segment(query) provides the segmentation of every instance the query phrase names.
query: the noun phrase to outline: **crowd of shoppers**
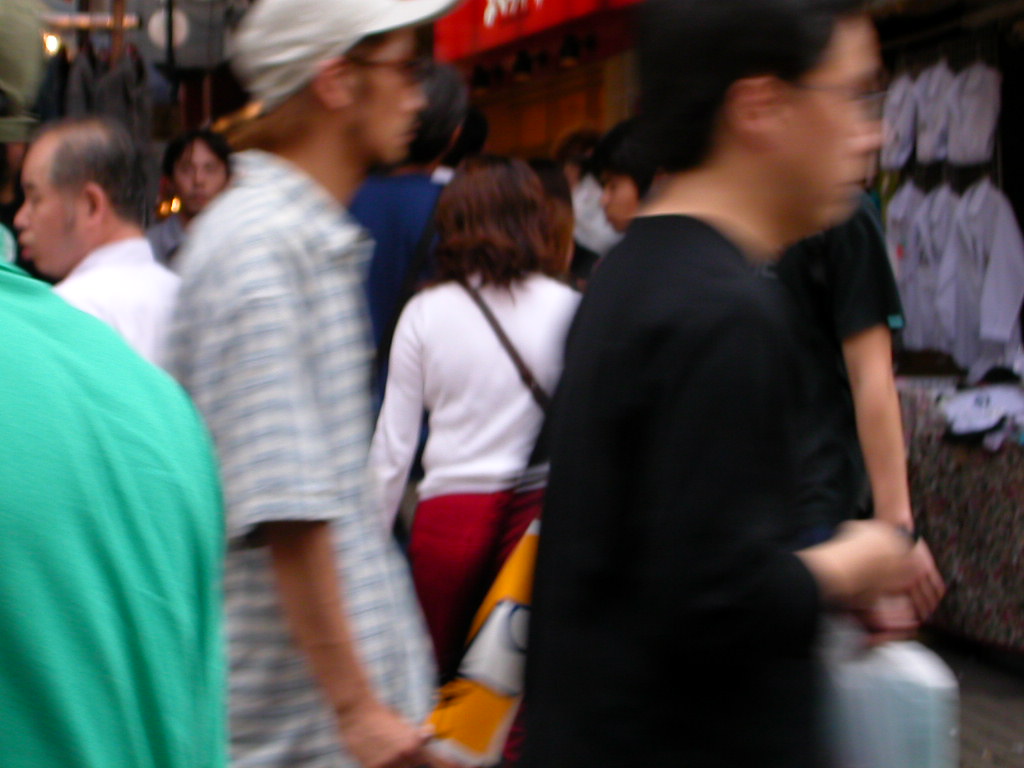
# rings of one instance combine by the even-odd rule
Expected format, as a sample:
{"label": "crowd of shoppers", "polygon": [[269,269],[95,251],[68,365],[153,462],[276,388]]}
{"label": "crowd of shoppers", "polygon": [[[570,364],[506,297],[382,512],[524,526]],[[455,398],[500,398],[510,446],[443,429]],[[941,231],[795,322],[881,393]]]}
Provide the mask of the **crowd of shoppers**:
{"label": "crowd of shoppers", "polygon": [[[856,0],[646,0],[638,12],[641,113],[604,134],[572,135],[550,161],[486,156],[457,70],[422,60],[414,28],[446,13],[456,0],[257,0],[234,35],[233,67],[261,110],[226,139],[205,129],[186,133],[169,144],[162,169],[181,210],[146,232],[146,186],[134,141],[110,119],[79,118],[46,126],[32,137],[20,174],[24,197],[13,220],[23,257],[56,287],[0,263],[0,312],[3,316],[0,500],[1,762],[14,768],[289,766],[392,768],[447,767],[424,723],[441,684],[456,677],[473,616],[502,565],[531,522],[544,518],[529,639],[524,713],[504,766],[823,766],[816,646],[826,612],[855,612],[876,640],[908,636],[935,607],[944,588],[925,543],[914,536],[891,363],[891,336],[902,316],[869,202],[857,196],[882,132],[870,107],[880,72],[876,34]],[[0,127],[25,124],[24,98],[39,71],[6,53],[5,40],[39,32],[32,0],[12,0],[0,10]],[[420,476],[407,553],[391,532],[411,482]]]}

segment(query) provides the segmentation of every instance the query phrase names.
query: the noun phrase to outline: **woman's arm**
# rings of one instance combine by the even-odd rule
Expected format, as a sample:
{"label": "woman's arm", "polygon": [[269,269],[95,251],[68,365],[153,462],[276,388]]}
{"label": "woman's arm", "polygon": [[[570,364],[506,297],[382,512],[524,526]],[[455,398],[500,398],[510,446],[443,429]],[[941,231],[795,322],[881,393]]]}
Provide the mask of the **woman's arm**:
{"label": "woman's arm", "polygon": [[391,527],[398,512],[419,443],[424,405],[424,365],[420,335],[421,311],[421,300],[413,299],[403,312],[395,332],[392,344],[384,399],[369,453],[369,468],[382,520],[387,528]]}

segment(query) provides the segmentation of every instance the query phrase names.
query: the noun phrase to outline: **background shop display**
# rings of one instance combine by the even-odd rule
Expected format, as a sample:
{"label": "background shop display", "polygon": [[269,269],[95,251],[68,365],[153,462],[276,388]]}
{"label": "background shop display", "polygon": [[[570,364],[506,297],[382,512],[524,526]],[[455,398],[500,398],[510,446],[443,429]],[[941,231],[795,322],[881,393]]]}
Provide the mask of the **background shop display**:
{"label": "background shop display", "polygon": [[[1024,450],[1013,434],[997,441],[950,439],[950,427],[940,407],[940,394],[975,382],[988,372],[1019,387],[1012,369],[1021,374],[1020,322],[1024,293],[1024,248],[1019,225],[1024,207],[1024,147],[1019,140],[1024,123],[1024,5],[996,0],[880,0],[874,3],[891,80],[885,105],[887,132],[878,187],[884,204],[888,241],[904,304],[907,324],[898,365],[915,521],[929,543],[949,589],[931,624],[947,633],[1014,654],[1024,653],[1024,607],[1021,603],[1020,541],[1024,540]],[[952,374],[940,380],[911,374]]]}
{"label": "background shop display", "polygon": [[605,130],[631,114],[635,105],[634,66],[632,54],[631,9],[639,0],[572,0],[537,2],[533,0],[468,0],[456,12],[436,23],[434,39],[435,56],[459,66],[472,86],[474,104],[485,113],[491,128],[488,150],[525,157],[549,155],[553,147],[571,131],[584,127]]}

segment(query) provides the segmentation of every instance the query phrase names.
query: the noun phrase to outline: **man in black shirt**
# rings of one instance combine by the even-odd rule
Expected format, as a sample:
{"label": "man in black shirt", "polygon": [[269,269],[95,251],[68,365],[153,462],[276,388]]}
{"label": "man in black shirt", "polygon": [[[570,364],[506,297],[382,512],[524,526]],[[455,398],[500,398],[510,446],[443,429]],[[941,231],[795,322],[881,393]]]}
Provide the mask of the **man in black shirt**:
{"label": "man in black shirt", "polygon": [[[868,516],[868,479],[857,431],[857,422],[848,359],[854,353],[847,345],[863,333],[879,337],[881,349],[872,352],[891,386],[891,333],[903,327],[902,307],[887,255],[878,217],[870,199],[864,196],[856,212],[847,222],[806,239],[787,250],[775,269],[795,306],[795,317],[807,384],[805,409],[809,416],[802,434],[807,459],[802,477],[802,506],[810,530],[832,529],[846,519]],[[882,500],[882,509],[891,523],[912,526],[905,473],[891,483],[894,487]],[[897,404],[894,424],[885,425],[895,431],[897,462],[904,461],[903,441]],[[873,428],[880,427],[876,413]]]}
{"label": "man in black shirt", "polygon": [[639,56],[643,107],[638,139],[667,175],[592,281],[570,334],[565,371],[551,419],[551,474],[538,563],[527,676],[527,764],[532,768],[589,766],[800,767],[817,765],[815,665],[811,653],[822,608],[865,604],[881,592],[903,588],[911,577],[908,542],[891,526],[876,522],[846,523],[833,540],[793,553],[802,523],[797,513],[798,363],[781,287],[760,273],[788,245],[851,214],[864,167],[880,141],[880,125],[862,107],[877,78],[877,43],[870,23],[849,0],[648,0],[640,9]]}
{"label": "man in black shirt", "polygon": [[[878,211],[870,197],[864,194],[854,215],[844,223],[805,239],[789,249],[776,266],[777,275],[792,300],[804,380],[803,425],[800,430],[800,509],[806,524],[802,542],[810,545],[828,537],[845,520],[872,516],[908,531],[914,530],[899,402],[892,365],[892,333],[904,327],[903,311],[888,255]],[[911,630],[934,610],[945,589],[926,543],[920,540],[914,552],[919,577],[906,596],[886,601],[890,622],[902,614],[903,629]],[[868,624],[874,624],[876,613],[865,615]]]}

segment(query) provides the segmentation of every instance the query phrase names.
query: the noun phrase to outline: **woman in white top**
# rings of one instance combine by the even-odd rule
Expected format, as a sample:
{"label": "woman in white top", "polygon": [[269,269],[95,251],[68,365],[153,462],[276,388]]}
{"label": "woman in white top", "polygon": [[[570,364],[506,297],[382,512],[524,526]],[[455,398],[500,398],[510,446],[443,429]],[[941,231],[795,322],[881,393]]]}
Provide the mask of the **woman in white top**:
{"label": "woman in white top", "polygon": [[528,463],[544,414],[480,307],[476,305],[464,285],[475,288],[543,390],[552,394],[560,374],[565,336],[579,300],[578,293],[549,276],[565,272],[572,236],[558,231],[537,175],[521,160],[481,156],[467,161],[439,198],[436,215],[439,240],[436,255],[438,282],[415,296],[404,309],[393,337],[386,391],[369,457],[387,526],[394,520],[417,449],[424,409],[428,414],[429,434],[422,459],[425,475],[418,488],[420,502],[411,528],[410,555],[414,580],[435,647],[443,680],[454,674],[473,615],[502,562],[540,509],[542,491],[518,492],[514,490]]}

